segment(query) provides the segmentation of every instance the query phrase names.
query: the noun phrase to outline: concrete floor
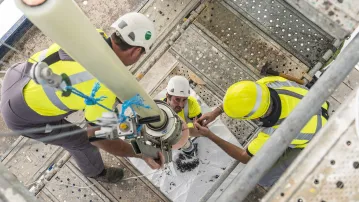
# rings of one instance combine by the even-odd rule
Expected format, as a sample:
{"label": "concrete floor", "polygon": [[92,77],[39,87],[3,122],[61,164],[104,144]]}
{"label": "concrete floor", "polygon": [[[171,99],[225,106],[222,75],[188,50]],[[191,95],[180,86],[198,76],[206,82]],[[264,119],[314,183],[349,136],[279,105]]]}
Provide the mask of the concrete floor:
{"label": "concrete floor", "polygon": [[[195,21],[186,29],[181,31],[181,35],[169,48],[165,46],[170,37],[176,30],[177,25],[181,25],[189,12],[196,8],[199,1],[185,0],[181,1],[163,0],[96,0],[83,1],[75,0],[96,27],[104,29],[108,34],[112,32],[109,26],[122,14],[132,11],[139,11],[147,15],[155,22],[159,37],[155,44],[156,48],[130,69],[133,73],[154,61],[150,70],[140,82],[147,92],[153,95],[162,90],[171,75],[181,75],[191,78],[191,74],[199,75],[207,84],[203,86],[197,85],[194,89],[209,106],[215,106],[220,103],[226,88],[234,82],[245,79],[254,80],[260,78],[259,67],[266,61],[271,61],[279,70],[297,77],[301,77],[302,72],[306,72],[309,68],[306,64],[313,61],[296,59],[299,53],[290,48],[284,48],[286,42],[270,37],[265,27],[255,26],[256,22],[245,17],[240,9],[227,1],[215,1],[206,5],[205,9],[197,16]],[[40,201],[169,201],[167,197],[159,191],[145,178],[121,183],[117,185],[111,185],[94,182],[82,176],[72,159],[70,159],[62,148],[46,145],[21,137],[0,137],[0,154],[2,161],[18,178],[29,189],[35,184],[45,186],[35,191]],[[46,48],[53,42],[33,26],[14,47],[23,53],[22,55],[9,52],[3,59],[8,65],[1,69],[7,69],[10,64],[23,61],[29,56]],[[344,101],[347,94],[358,86],[359,72],[355,69],[337,90],[330,99],[331,107],[330,114]],[[253,134],[254,126],[247,122],[230,120],[225,115],[222,119],[241,144],[245,145]],[[126,169],[126,176],[141,175],[126,159],[112,156],[106,153],[101,153],[107,166],[119,166]],[[258,201],[267,192],[258,186],[246,201]],[[43,176],[50,175],[45,172],[55,165],[61,165],[57,171],[45,181],[34,183]],[[8,131],[1,119],[0,121],[1,131]],[[82,115],[74,115],[73,119],[78,120]]]}

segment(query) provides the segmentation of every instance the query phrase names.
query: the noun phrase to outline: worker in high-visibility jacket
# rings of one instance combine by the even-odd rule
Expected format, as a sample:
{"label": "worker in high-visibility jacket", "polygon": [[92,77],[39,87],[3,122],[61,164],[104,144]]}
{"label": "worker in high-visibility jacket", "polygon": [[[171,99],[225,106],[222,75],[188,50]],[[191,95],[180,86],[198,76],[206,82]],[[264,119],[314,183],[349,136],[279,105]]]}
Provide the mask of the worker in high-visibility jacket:
{"label": "worker in high-visibility jacket", "polygon": [[[300,101],[308,92],[307,88],[291,81],[285,79],[281,77],[274,76],[263,78],[255,82],[251,81],[241,81],[234,84],[228,88],[223,100],[223,104],[219,106],[214,110],[204,115],[195,122],[195,126],[199,129],[200,134],[209,138],[224,150],[227,154],[243,163],[247,163],[261,148],[284,120],[294,109]],[[328,117],[327,111],[329,106],[326,101],[322,107],[308,122],[301,131],[291,143],[287,150],[265,176],[260,180],[259,184],[266,187],[272,186],[300,152],[310,141],[317,132],[326,124]],[[258,134],[248,145],[245,150],[221,139],[211,132],[206,126],[223,112],[230,117],[235,119],[250,120],[256,120],[263,128]]]}
{"label": "worker in high-visibility jacket", "polygon": [[[194,118],[199,118],[202,116],[200,104],[198,102],[196,98],[190,95],[191,91],[189,81],[185,77],[181,76],[173,76],[169,81],[166,88],[166,97],[163,99],[187,124],[189,131],[189,136],[197,136],[198,130],[194,127],[193,122]],[[181,150],[188,155],[195,155],[197,148],[197,144],[193,144],[190,138]]]}
{"label": "worker in high-visibility jacket", "polygon": [[[90,95],[94,85],[97,81],[85,68],[75,61],[63,50],[57,44],[53,44],[47,49],[34,54],[27,62],[13,65],[7,72],[2,85],[1,113],[7,125],[10,129],[20,131],[35,128],[47,128],[42,132],[21,134],[27,137],[34,139],[40,139],[46,136],[54,136],[51,141],[45,142],[47,143],[60,146],[69,151],[77,163],[83,174],[88,177],[92,177],[99,181],[110,182],[117,182],[122,179],[124,174],[122,169],[118,168],[105,167],[99,151],[97,147],[115,155],[129,157],[134,157],[143,158],[150,167],[154,169],[160,168],[163,164],[164,157],[160,152],[158,162],[149,157],[135,155],[131,145],[121,140],[103,140],[90,143],[88,138],[94,134],[93,130],[88,132],[76,126],[58,129],[52,129],[51,126],[57,126],[69,123],[64,118],[72,113],[79,110],[84,110],[86,120],[92,122],[101,117],[106,110],[97,105],[86,105],[83,98],[79,97],[73,93],[66,97],[61,95],[61,93],[55,89],[48,86],[35,84],[35,81],[26,76],[29,72],[35,60],[45,62],[55,74],[66,74],[71,82],[73,87],[87,95]],[[141,13],[129,13],[120,17],[112,26],[116,30],[109,38],[103,31],[98,30],[113,51],[126,66],[131,65],[137,61],[145,53],[149,51],[155,40],[155,30],[153,22]],[[115,94],[109,90],[106,86],[102,85],[96,95],[108,97],[99,103],[106,107],[112,109],[117,106],[118,100]],[[57,134],[75,131],[81,130],[74,135],[62,138]]]}

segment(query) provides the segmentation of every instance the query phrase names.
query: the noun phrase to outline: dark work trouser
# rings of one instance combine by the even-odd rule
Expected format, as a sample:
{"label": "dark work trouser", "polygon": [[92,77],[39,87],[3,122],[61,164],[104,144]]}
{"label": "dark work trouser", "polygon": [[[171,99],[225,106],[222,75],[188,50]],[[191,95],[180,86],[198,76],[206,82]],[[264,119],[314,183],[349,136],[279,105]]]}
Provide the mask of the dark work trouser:
{"label": "dark work trouser", "polygon": [[[12,130],[24,130],[43,127],[47,125],[60,125],[70,123],[63,119],[69,114],[50,117],[42,116],[33,111],[26,103],[23,96],[23,89],[30,79],[25,76],[28,72],[30,67],[25,63],[20,64],[16,64],[8,70],[2,83],[1,96],[1,113],[8,127]],[[29,134],[27,133],[22,135],[36,140],[47,136],[51,136],[55,137],[45,143],[56,145],[62,147],[71,154],[84,175],[88,177],[93,177],[101,173],[104,168],[104,165],[99,150],[89,142],[86,131],[77,126],[68,127],[54,130],[50,132],[42,132]],[[57,135],[70,132],[73,131],[79,131],[73,135],[60,138],[56,137]]]}
{"label": "dark work trouser", "polygon": [[265,187],[269,187],[273,186],[276,182],[282,175],[285,171],[291,164],[299,154],[302,150],[303,149],[296,149],[288,148],[285,152],[277,161],[274,165],[268,172],[264,177],[262,177],[258,184]]}

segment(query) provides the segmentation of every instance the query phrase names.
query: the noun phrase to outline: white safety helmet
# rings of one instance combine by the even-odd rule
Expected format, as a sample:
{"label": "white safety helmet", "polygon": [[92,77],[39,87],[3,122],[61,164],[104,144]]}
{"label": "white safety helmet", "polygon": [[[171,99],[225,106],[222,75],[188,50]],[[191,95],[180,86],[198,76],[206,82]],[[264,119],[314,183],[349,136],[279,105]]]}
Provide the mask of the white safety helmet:
{"label": "white safety helmet", "polygon": [[166,89],[168,94],[171,95],[176,96],[189,97],[190,95],[190,87],[189,82],[185,77],[181,76],[173,76],[169,81]]}
{"label": "white safety helmet", "polygon": [[155,29],[154,24],[151,20],[141,13],[132,12],[126,14],[122,16],[111,25],[111,27],[116,29],[116,34],[121,36],[124,41],[130,45],[135,46],[139,46],[145,48],[146,53],[151,49],[156,37]]}

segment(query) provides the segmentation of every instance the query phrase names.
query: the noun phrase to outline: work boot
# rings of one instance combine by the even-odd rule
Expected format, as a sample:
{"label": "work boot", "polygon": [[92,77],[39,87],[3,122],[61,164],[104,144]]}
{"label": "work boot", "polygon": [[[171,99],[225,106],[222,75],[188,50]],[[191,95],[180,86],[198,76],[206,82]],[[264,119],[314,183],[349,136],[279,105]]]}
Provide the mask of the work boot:
{"label": "work boot", "polygon": [[110,168],[105,168],[100,174],[92,178],[100,182],[115,183],[119,182],[124,176],[124,172],[122,168],[108,167]]}
{"label": "work boot", "polygon": [[181,150],[185,153],[184,154],[190,157],[194,157],[197,156],[197,151],[198,143],[193,143],[193,148],[192,146],[190,150]]}

